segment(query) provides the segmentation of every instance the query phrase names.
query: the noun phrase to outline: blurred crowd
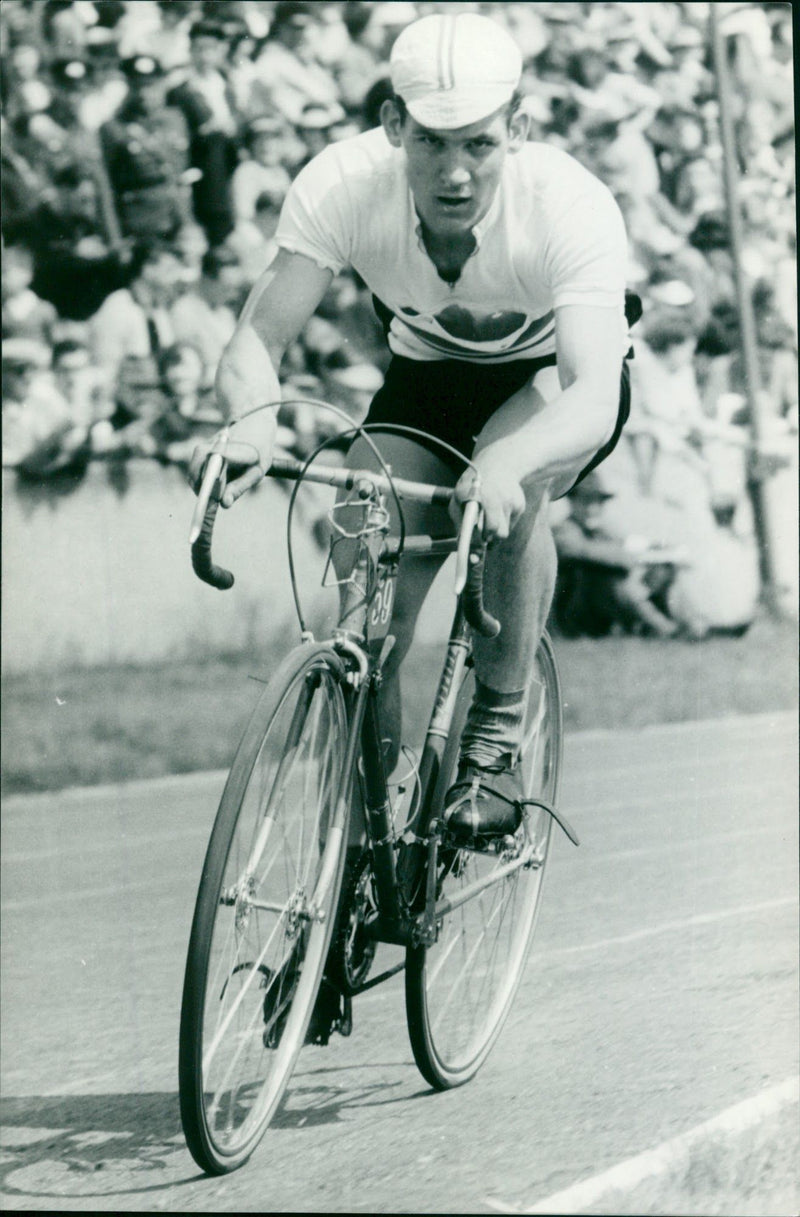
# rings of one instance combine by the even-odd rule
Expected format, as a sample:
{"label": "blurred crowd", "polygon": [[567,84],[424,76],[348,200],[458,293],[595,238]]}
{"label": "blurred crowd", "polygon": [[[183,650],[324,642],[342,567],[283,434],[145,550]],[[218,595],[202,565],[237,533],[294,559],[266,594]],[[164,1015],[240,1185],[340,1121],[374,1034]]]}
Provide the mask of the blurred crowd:
{"label": "blurred crowd", "polygon": [[[2,139],[3,464],[23,476],[78,475],[92,459],[137,456],[184,464],[196,438],[221,424],[212,390],[215,366],[251,285],[275,255],[274,232],[292,176],[326,144],[375,126],[388,86],[387,59],[394,38],[407,23],[447,4],[324,0],[2,0]],[[664,553],[631,559],[630,527],[615,521],[614,508],[636,496],[658,509],[679,484],[716,528],[749,532],[747,482],[753,463],[730,234],[725,203],[718,105],[705,3],[592,3],[465,4],[505,23],[523,50],[531,136],[564,147],[608,184],[624,213],[630,240],[629,286],[643,299],[644,315],[633,331],[634,410],[616,461],[607,463],[558,527],[569,587],[559,602],[574,600],[592,546],[613,540],[624,558],[600,563],[628,627],[669,633],[677,621],[665,598]],[[744,269],[753,286],[763,402],[777,454],[797,429],[797,332],[792,21],[789,3],[716,4],[726,38],[745,238]],[[380,381],[388,355],[369,295],[356,275],[340,275],[284,364],[283,443],[301,454],[341,424],[292,399],[323,398],[359,421]],[[663,537],[663,510],[649,531]]]}

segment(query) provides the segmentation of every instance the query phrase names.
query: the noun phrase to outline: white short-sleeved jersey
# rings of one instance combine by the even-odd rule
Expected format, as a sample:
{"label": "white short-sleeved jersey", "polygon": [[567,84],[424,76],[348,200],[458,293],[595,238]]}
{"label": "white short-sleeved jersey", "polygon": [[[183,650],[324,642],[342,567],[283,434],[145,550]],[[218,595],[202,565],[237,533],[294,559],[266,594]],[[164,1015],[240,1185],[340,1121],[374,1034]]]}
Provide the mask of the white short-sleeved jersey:
{"label": "white short-sleeved jersey", "polygon": [[622,216],[609,190],[567,153],[538,142],[527,142],[518,153],[507,155],[499,188],[486,216],[473,228],[478,244],[452,287],[440,277],[423,244],[402,150],[391,146],[381,128],[330,145],[298,174],[284,204],[275,240],[284,249],[302,254],[335,273],[350,265],[393,314],[388,343],[394,353],[418,360],[450,358],[486,363],[538,358],[555,352],[554,308],[579,303],[618,310],[620,325],[620,358],[627,349],[624,298],[627,246]]}

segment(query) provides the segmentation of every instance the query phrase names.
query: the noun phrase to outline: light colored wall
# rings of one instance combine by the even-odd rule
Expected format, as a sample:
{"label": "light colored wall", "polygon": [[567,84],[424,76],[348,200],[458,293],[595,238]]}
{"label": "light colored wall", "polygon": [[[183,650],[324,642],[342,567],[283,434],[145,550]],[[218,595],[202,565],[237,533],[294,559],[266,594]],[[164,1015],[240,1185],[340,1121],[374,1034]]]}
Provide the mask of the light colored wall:
{"label": "light colored wall", "polygon": [[[237,580],[232,590],[221,593],[200,583],[191,570],[188,533],[195,499],[178,470],[142,460],[127,463],[128,487],[120,494],[109,482],[110,465],[91,465],[83,482],[70,493],[56,495],[45,485],[22,488],[12,473],[3,472],[3,547],[2,661],[3,673],[185,658],[281,643],[289,646],[300,639],[289,587],[285,532],[288,494],[273,483],[265,483],[229,512],[219,511],[214,541],[215,560],[232,568]],[[314,626],[321,630],[336,593],[320,591],[324,556],[303,526],[296,528],[296,552],[301,585]]]}
{"label": "light colored wall", "polygon": [[[228,511],[219,511],[214,537],[214,559],[234,572],[236,581],[231,591],[219,592],[200,583],[191,569],[188,535],[195,499],[179,470],[147,461],[130,461],[125,467],[128,486],[120,492],[111,483],[111,465],[91,465],[81,483],[70,493],[55,494],[52,483],[22,487],[12,472],[3,471],[2,672],[8,674],[185,658],[191,662],[222,652],[287,650],[301,639],[290,590],[286,538],[288,489],[267,480]],[[327,637],[334,624],[336,592],[320,587],[326,555],[311,538],[309,523],[327,509],[334,491],[308,485],[299,491],[293,536],[296,567],[304,612],[317,637]],[[452,562],[450,558],[421,616],[418,637],[427,642],[445,638],[452,614]]]}

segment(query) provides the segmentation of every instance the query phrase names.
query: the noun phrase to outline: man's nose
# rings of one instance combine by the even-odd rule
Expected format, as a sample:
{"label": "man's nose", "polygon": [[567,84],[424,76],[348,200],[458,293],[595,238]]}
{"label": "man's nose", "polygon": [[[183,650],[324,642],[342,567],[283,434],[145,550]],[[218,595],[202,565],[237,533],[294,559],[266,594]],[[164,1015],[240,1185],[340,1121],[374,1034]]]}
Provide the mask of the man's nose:
{"label": "man's nose", "polygon": [[470,180],[470,174],[462,159],[456,152],[446,157],[442,169],[442,181],[450,187],[460,187],[468,184]]}

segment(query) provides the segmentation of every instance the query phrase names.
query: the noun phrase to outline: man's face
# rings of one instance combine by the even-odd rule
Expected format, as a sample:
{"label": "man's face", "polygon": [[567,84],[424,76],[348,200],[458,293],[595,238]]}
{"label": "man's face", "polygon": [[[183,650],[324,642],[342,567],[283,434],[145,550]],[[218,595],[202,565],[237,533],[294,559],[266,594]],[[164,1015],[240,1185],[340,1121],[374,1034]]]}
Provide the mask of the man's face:
{"label": "man's face", "polygon": [[506,156],[510,152],[516,152],[525,143],[528,121],[524,114],[516,114],[509,123],[505,107],[486,118],[464,127],[449,130],[425,128],[408,115],[403,123],[394,102],[386,101],[380,113],[389,142],[405,151],[408,180],[419,216],[430,233],[442,237],[456,237],[471,230],[487,213],[498,188]]}
{"label": "man's face", "polygon": [[143,80],[134,85],[134,94],[142,108],[148,113],[154,113],[162,108],[167,90],[165,79],[158,77],[154,77],[148,80]]}
{"label": "man's face", "polygon": [[62,194],[64,209],[69,216],[94,221],[97,215],[97,193],[93,182],[88,178],[81,181],[73,187],[66,187]]}
{"label": "man's face", "polygon": [[227,53],[227,45],[223,40],[212,36],[199,36],[191,42],[191,56],[195,69],[201,73],[210,72],[219,69],[225,60]]}

